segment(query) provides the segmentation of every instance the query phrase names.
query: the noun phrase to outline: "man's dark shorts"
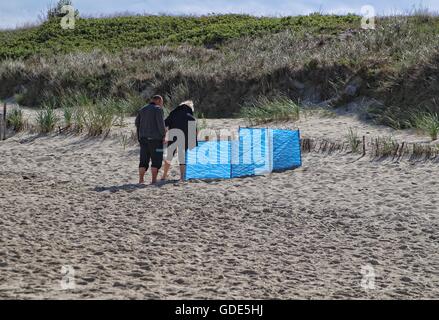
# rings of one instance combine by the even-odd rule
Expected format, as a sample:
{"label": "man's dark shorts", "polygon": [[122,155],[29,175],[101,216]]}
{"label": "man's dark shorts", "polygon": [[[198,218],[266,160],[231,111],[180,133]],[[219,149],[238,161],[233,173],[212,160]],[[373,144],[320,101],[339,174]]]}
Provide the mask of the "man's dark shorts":
{"label": "man's dark shorts", "polygon": [[152,162],[151,167],[159,169],[162,167],[163,157],[163,140],[153,140],[145,138],[141,138],[139,142],[140,142],[140,162],[139,167],[148,169],[150,161]]}

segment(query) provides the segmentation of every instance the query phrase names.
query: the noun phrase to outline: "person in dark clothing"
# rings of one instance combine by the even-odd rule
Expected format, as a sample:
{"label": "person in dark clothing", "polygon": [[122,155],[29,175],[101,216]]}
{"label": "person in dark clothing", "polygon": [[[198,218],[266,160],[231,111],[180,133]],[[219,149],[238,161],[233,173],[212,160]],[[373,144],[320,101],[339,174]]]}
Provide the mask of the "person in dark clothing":
{"label": "person in dark clothing", "polygon": [[154,96],[149,104],[140,110],[136,118],[135,123],[137,130],[137,134],[140,145],[139,183],[144,184],[144,176],[148,169],[151,161],[152,184],[156,183],[159,170],[162,166],[163,158],[163,148],[166,132],[163,109],[163,98],[160,96]]}
{"label": "person in dark clothing", "polygon": [[165,160],[162,180],[166,180],[168,175],[172,160],[176,152],[178,153],[178,157],[180,168],[180,180],[184,182],[186,167],[185,159],[186,151],[195,147],[197,143],[196,120],[194,116],[194,107],[192,101],[185,101],[172,111],[166,119],[165,124],[169,131],[169,138],[167,150],[167,156]]}

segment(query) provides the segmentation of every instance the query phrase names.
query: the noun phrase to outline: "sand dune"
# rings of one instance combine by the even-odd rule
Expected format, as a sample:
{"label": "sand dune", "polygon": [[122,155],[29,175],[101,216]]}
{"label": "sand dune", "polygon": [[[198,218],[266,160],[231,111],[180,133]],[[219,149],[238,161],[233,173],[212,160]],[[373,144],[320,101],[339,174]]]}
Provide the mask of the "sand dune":
{"label": "sand dune", "polygon": [[[346,154],[329,155],[310,153],[304,155],[304,166],[297,170],[257,177],[220,181],[168,182],[159,186],[137,186],[138,147],[132,144],[124,148],[117,137],[102,140],[68,135],[55,135],[44,137],[22,134],[0,143],[0,242],[0,298],[98,298],[172,299],[179,298],[285,299],[350,298],[439,298],[439,223],[438,182],[439,166],[434,163],[375,161]],[[306,136],[333,135],[335,139],[343,136],[346,125],[357,125],[371,134],[382,134],[386,129],[366,125],[350,118],[309,119],[298,124]],[[75,289],[63,290],[61,266],[74,267]],[[216,120],[208,122],[210,127],[237,127],[243,123],[238,120]],[[411,132],[389,132],[405,140],[422,141],[425,137],[414,136]],[[177,169],[174,165],[170,178],[177,179]]]}

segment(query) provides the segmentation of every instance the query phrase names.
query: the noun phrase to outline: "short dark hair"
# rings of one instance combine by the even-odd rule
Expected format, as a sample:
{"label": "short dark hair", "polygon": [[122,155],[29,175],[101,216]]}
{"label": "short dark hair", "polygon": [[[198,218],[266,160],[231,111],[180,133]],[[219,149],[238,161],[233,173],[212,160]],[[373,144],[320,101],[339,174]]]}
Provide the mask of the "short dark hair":
{"label": "short dark hair", "polygon": [[162,100],[163,102],[163,97],[160,95],[154,95],[151,99],[152,103],[153,102],[157,100]]}

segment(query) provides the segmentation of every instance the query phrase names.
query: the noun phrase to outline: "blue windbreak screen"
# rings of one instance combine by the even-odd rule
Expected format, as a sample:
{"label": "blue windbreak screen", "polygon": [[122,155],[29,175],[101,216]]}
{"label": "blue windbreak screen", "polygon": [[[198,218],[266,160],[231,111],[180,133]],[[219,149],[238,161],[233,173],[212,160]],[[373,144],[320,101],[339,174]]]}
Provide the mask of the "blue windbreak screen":
{"label": "blue windbreak screen", "polygon": [[238,177],[258,175],[268,173],[272,171],[270,148],[270,129],[240,129],[239,134],[239,140],[232,143],[232,172],[231,177]]}
{"label": "blue windbreak screen", "polygon": [[227,179],[231,177],[231,141],[209,141],[207,142],[200,142],[196,148],[187,151],[186,156],[186,179]]}
{"label": "blue windbreak screen", "polygon": [[281,170],[285,170],[301,166],[301,159],[300,136],[299,131],[272,129],[273,141],[273,170],[277,171]]}
{"label": "blue windbreak screen", "polygon": [[214,141],[202,142],[195,148],[187,151],[186,158],[186,179],[226,179],[238,177],[260,175],[275,171],[285,170],[295,168],[301,166],[301,158],[300,135],[299,131],[275,129],[241,128],[239,131],[239,136],[238,140],[232,141]]}

